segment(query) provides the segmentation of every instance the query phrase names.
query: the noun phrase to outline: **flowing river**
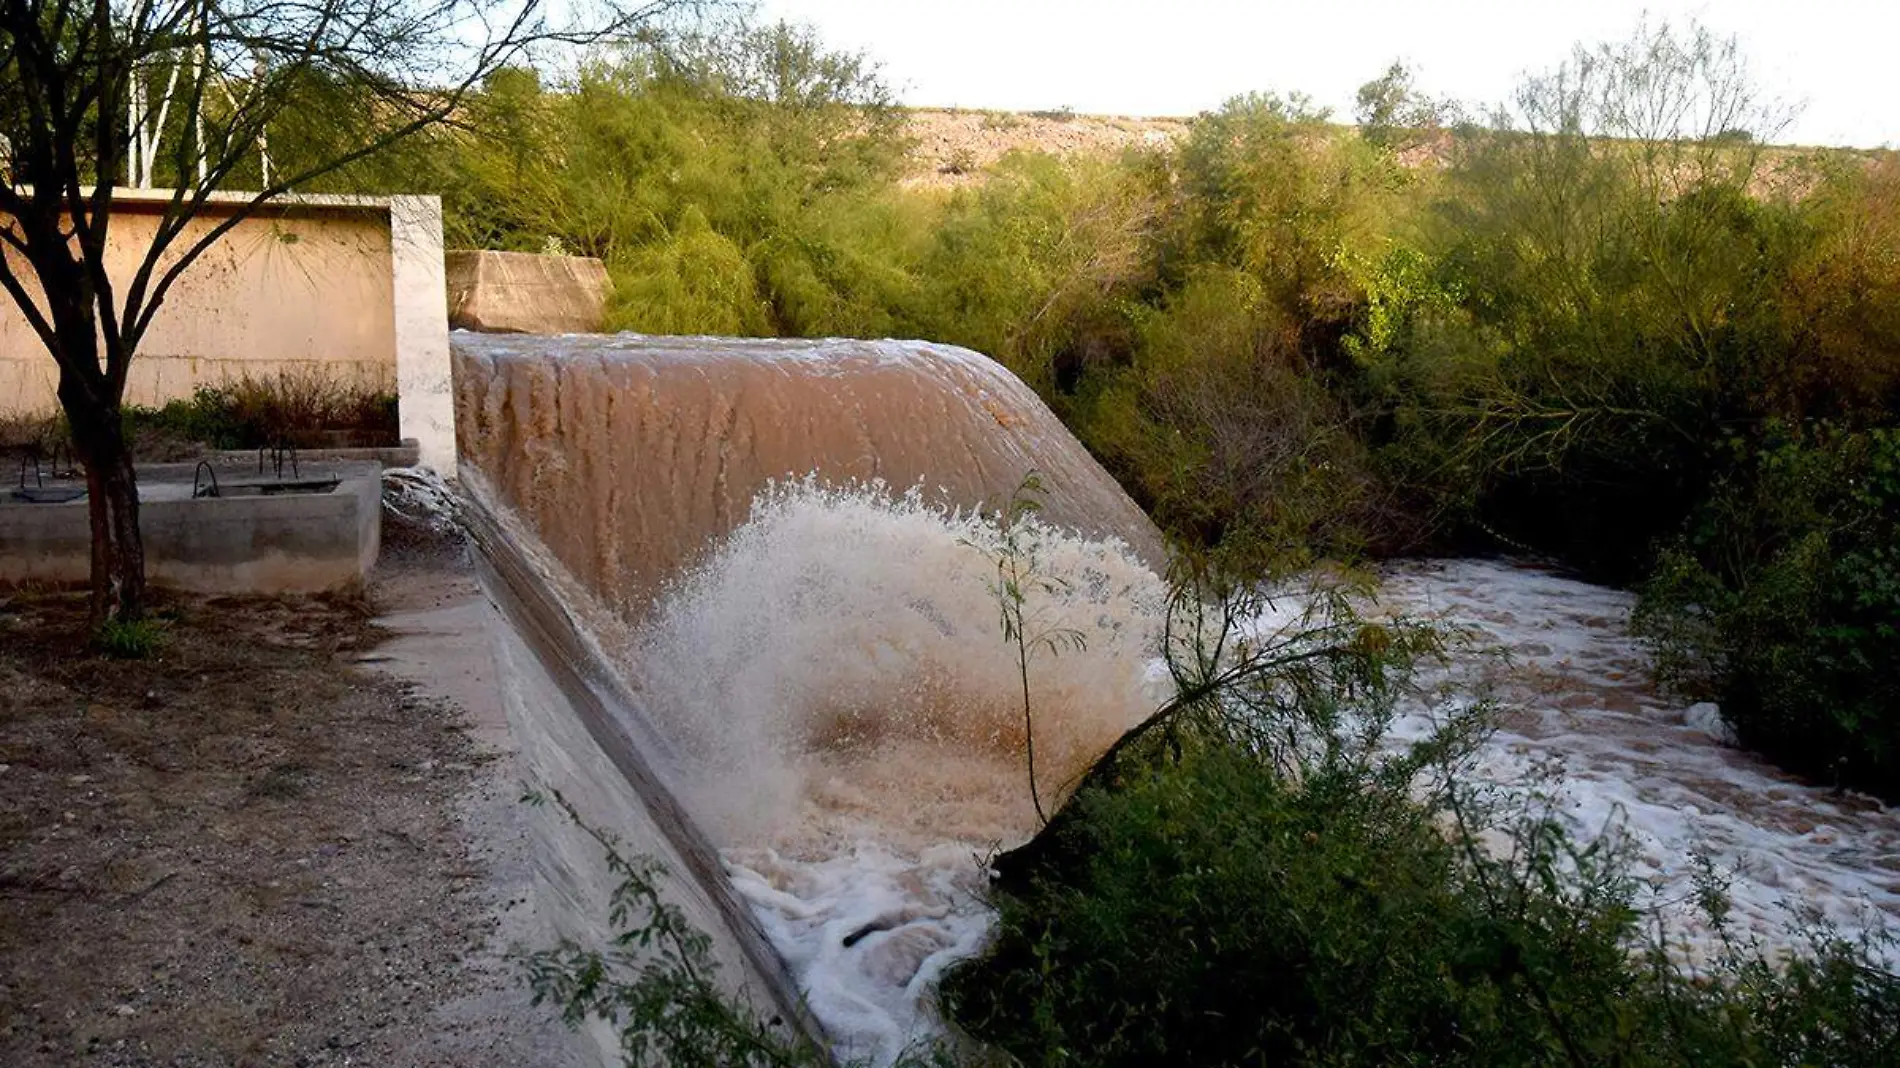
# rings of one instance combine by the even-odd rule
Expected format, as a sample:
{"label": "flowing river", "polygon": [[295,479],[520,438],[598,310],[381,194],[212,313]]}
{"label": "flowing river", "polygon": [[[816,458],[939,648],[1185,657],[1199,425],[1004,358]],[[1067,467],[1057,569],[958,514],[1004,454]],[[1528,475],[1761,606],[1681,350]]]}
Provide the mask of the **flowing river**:
{"label": "flowing river", "polygon": [[[986,855],[1024,841],[1035,825],[1024,776],[1014,651],[1000,635],[991,583],[994,526],[874,494],[794,487],[778,492],[664,603],[638,659],[691,668],[648,678],[677,735],[721,771],[699,780],[726,784],[696,805],[712,816],[734,884],[754,910],[844,1056],[884,1062],[939,1031],[929,1009],[934,982],[951,962],[980,950],[989,922],[981,897]],[[1712,706],[1684,707],[1656,695],[1645,650],[1625,633],[1632,597],[1510,561],[1447,560],[1400,563],[1384,571],[1379,608],[1467,629],[1473,640],[1436,681],[1499,701],[1499,723],[1469,773],[1504,790],[1543,790],[1574,833],[1585,839],[1611,828],[1628,837],[1645,904],[1662,911],[1686,960],[1709,950],[1711,937],[1691,904],[1699,857],[1728,879],[1737,927],[1770,947],[1786,944],[1809,917],[1851,932],[1871,928],[1900,933],[1900,811],[1800,783],[1728,744]],[[1035,545],[1044,587],[1039,625],[1085,632],[1084,648],[1031,660],[1032,688],[1045,782],[1063,782],[1160,699],[1153,645],[1161,583],[1116,546],[1043,531]],[[1419,703],[1394,725],[1399,740],[1428,731],[1434,711]]]}

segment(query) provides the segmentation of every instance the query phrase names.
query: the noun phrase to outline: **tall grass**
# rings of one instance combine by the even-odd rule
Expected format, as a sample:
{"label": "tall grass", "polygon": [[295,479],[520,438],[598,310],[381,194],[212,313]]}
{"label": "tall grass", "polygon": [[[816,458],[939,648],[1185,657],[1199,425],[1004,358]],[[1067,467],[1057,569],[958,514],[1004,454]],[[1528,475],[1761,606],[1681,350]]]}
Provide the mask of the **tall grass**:
{"label": "tall grass", "polygon": [[395,445],[399,438],[397,403],[395,395],[348,382],[318,368],[266,376],[246,374],[220,385],[200,387],[189,400],[174,400],[158,408],[129,407],[124,416],[137,456],[151,460],[189,454],[198,449],[246,449],[283,445],[307,449],[335,445]]}

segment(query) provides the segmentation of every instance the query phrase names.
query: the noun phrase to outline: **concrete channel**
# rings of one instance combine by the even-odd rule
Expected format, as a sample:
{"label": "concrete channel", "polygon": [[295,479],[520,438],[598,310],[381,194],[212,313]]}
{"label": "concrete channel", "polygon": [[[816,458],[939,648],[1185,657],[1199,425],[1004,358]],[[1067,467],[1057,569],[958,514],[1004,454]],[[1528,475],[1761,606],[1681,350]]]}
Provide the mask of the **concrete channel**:
{"label": "concrete channel", "polygon": [[[584,828],[556,804],[538,805],[529,816],[541,911],[557,935],[585,947],[607,947],[616,933],[609,924],[609,899],[616,883],[603,848],[590,831],[606,834],[626,853],[659,860],[669,874],[662,889],[692,925],[709,936],[721,983],[729,995],[742,999],[788,1038],[824,1045],[823,1031],[805,1010],[795,983],[747,908],[734,893],[715,847],[693,822],[644,752],[637,698],[584,637],[581,625],[479,492],[467,492],[463,503],[481,587],[498,611],[493,643],[505,710],[530,790],[560,796],[586,824]],[[601,1066],[622,1064],[619,1040],[605,1024],[591,1022],[582,1053]]]}

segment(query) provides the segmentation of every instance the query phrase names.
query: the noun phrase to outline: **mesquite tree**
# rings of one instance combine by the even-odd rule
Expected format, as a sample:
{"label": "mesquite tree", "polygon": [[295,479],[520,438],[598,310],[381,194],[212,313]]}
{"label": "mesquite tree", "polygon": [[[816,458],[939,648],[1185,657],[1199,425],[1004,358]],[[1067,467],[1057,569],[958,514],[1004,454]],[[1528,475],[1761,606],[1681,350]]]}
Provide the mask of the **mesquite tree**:
{"label": "mesquite tree", "polygon": [[[145,589],[134,470],[120,419],[128,369],[171,288],[201,255],[246,218],[283,196],[449,119],[483,77],[545,45],[583,45],[652,20],[684,0],[646,0],[637,7],[548,14],[541,0],[0,0],[0,283],[58,366],[58,393],[87,482],[92,538],[93,622],[139,616]],[[155,178],[173,187],[147,246],[114,255],[137,263],[130,269],[107,269],[115,185],[150,185]],[[300,139],[301,158],[271,158],[265,138],[280,123],[322,133]],[[255,185],[197,225],[208,203],[238,175]]]}

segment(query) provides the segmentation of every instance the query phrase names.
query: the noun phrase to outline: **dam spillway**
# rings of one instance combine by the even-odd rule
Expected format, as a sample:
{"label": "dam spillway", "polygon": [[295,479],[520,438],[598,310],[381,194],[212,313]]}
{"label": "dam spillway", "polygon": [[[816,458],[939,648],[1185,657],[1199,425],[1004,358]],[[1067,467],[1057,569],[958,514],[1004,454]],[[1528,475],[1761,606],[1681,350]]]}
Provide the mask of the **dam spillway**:
{"label": "dam spillway", "polygon": [[[971,845],[1019,840],[1034,829],[1017,665],[997,626],[995,519],[1033,470],[1047,490],[1017,535],[1035,570],[1037,623],[1082,637],[1075,651],[1036,665],[1033,690],[1045,802],[1052,804],[1088,761],[1151,706],[1144,680],[1166,549],[1151,522],[1021,381],[979,353],[927,343],[457,335],[453,338],[461,463],[485,583],[506,621],[499,647],[507,706],[532,786],[560,792],[589,822],[668,865],[689,919],[709,932],[730,985],[769,1016],[801,1021],[845,1055],[886,1060],[914,1036],[941,963],[970,951],[985,929],[968,906],[982,879]],[[607,879],[590,838],[546,814],[537,831],[545,904],[563,936],[603,945]],[[763,937],[751,906],[803,896],[793,918]],[[885,930],[853,948],[825,926],[868,915]]]}
{"label": "dam spillway", "polygon": [[1116,537],[1155,571],[1165,564],[1165,548],[1152,522],[1024,383],[986,356],[954,346],[906,341],[720,339],[615,335],[533,336],[456,334],[453,339],[459,451],[569,571],[624,614],[637,617],[662,584],[744,521],[758,492],[772,481],[815,476],[832,485],[878,481],[899,492],[918,486],[929,502],[967,510],[997,510],[1007,503],[1027,473],[1038,472],[1049,491],[1041,513],[1051,525],[1090,537]]}
{"label": "dam spillway", "polygon": [[[975,353],[913,343],[773,342],[625,338],[458,338],[466,475],[492,594],[512,624],[501,645],[511,721],[535,782],[561,789],[591,821],[668,863],[689,917],[713,935],[727,978],[759,1008],[806,1025],[845,1059],[885,1063],[931,1031],[929,993],[946,964],[979,948],[987,931],[981,857],[1034,831],[1013,654],[996,630],[994,509],[1035,468],[1050,484],[1046,521],[1028,525],[1036,625],[1081,634],[1083,646],[1031,664],[1037,757],[1049,795],[1156,701],[1152,634],[1162,595],[1154,530],[1023,386]],[[1650,903],[1680,925],[1685,957],[1719,950],[1719,940],[1685,913],[1703,856],[1731,881],[1736,923],[1771,947],[1798,939],[1799,915],[1819,915],[1844,930],[1900,931],[1900,815],[1864,798],[1836,796],[1774,770],[1709,733],[1710,710],[1680,707],[1653,690],[1646,653],[1625,632],[1632,598],[1515,563],[1428,560],[1383,569],[1389,609],[1472,628],[1477,647],[1446,669],[1464,692],[1494,694],[1507,711],[1470,773],[1483,789],[1557,792],[1554,813],[1581,842],[1613,827],[1629,842]],[[548,894],[570,937],[604,943],[598,849],[558,820],[541,831]],[[1397,737],[1430,726],[1436,706],[1409,707]]]}

